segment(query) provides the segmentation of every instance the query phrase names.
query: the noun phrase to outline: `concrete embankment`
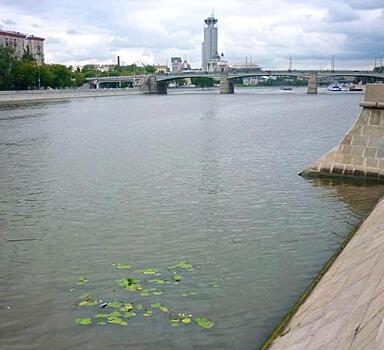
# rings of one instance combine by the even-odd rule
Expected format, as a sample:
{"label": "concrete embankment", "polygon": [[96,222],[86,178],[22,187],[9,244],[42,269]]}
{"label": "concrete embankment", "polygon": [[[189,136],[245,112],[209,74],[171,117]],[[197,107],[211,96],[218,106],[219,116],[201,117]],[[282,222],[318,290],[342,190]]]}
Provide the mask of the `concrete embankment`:
{"label": "concrete embankment", "polygon": [[77,98],[96,97],[116,96],[129,95],[133,95],[142,94],[139,88],[133,88],[131,89],[79,89],[57,90],[41,90],[19,91],[0,91],[0,103],[6,103],[35,101],[56,100]]}
{"label": "concrete embankment", "polygon": [[364,222],[319,282],[315,288],[288,323],[283,327],[268,349],[273,350],[370,350],[379,350],[384,349],[384,200],[381,200],[370,215]]}
{"label": "concrete embankment", "polygon": [[[382,199],[356,232],[350,235],[338,252],[327,264],[262,348],[272,350],[384,350],[384,199]],[[310,176],[345,177],[371,179],[382,182],[384,175],[384,84],[367,86],[365,101],[360,104],[363,108],[357,120],[338,146],[310,165],[302,174]]]}

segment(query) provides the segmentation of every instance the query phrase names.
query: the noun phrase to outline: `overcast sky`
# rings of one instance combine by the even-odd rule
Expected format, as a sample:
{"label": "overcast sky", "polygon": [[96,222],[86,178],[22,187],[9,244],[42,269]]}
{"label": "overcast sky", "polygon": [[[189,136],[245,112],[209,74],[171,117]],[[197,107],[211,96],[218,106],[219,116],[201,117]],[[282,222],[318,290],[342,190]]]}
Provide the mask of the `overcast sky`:
{"label": "overcast sky", "polygon": [[46,38],[45,44],[46,62],[80,65],[87,63],[114,63],[118,54],[123,64],[136,63],[163,64],[170,61],[170,56],[180,56],[192,63],[194,67],[200,67],[201,45],[203,38],[203,20],[214,10],[219,22],[219,51],[224,53],[230,64],[243,63],[246,56],[264,68],[288,68],[288,56],[293,56],[293,68],[330,68],[330,55],[336,56],[336,68],[372,68],[376,57],[384,57],[384,0],[215,0],[192,0],[188,1],[158,0],[0,0],[0,29],[20,31]]}

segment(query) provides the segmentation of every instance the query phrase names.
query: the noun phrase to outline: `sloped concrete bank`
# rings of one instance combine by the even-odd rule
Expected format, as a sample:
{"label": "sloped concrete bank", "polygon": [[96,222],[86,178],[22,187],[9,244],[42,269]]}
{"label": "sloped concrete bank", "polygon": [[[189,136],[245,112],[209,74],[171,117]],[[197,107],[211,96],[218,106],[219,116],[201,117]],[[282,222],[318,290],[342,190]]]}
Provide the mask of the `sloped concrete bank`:
{"label": "sloped concrete bank", "polygon": [[379,350],[384,349],[384,200],[382,199],[356,232],[349,237],[337,255],[329,261],[313,283],[313,287],[304,294],[298,304],[285,319],[281,325],[261,349],[280,350]]}
{"label": "sloped concrete bank", "polygon": [[[384,199],[381,199],[374,209],[358,229],[350,234],[335,254],[326,264],[311,284],[284,318],[261,349],[283,350],[384,350]],[[318,176],[372,179],[381,183],[384,177],[384,84],[367,86],[365,101],[360,104],[363,108],[355,123],[342,140],[340,144],[308,167],[301,175],[306,176]]]}
{"label": "sloped concrete bank", "polygon": [[0,103],[8,103],[21,102],[36,101],[57,100],[77,98],[96,97],[116,96],[129,95],[133,95],[142,94],[139,88],[134,88],[130,89],[80,89],[58,90],[42,90],[20,91],[0,91]]}

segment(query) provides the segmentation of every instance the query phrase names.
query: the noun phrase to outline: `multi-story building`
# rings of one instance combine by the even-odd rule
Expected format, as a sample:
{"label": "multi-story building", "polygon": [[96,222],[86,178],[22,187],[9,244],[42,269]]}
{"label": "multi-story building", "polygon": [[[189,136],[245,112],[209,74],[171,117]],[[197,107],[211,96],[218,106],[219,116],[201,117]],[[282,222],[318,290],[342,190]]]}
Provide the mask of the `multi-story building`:
{"label": "multi-story building", "polygon": [[180,73],[182,70],[182,61],[181,57],[171,57],[171,69],[172,73]]}
{"label": "multi-story building", "polygon": [[166,65],[162,65],[158,64],[154,66],[155,70],[155,74],[168,74],[169,72],[169,67]]}
{"label": "multi-story building", "polygon": [[217,24],[218,20],[215,18],[213,12],[210,17],[206,18],[204,21],[205,24],[204,29],[204,40],[202,43],[202,55],[201,62],[203,71],[208,71],[212,59],[215,60],[219,57],[218,52],[218,31]]}
{"label": "multi-story building", "polygon": [[0,46],[3,46],[12,48],[16,57],[20,58],[24,56],[23,55],[28,53],[40,64],[44,63],[44,38],[37,37],[32,35],[27,35],[19,32],[7,31],[0,31]]}

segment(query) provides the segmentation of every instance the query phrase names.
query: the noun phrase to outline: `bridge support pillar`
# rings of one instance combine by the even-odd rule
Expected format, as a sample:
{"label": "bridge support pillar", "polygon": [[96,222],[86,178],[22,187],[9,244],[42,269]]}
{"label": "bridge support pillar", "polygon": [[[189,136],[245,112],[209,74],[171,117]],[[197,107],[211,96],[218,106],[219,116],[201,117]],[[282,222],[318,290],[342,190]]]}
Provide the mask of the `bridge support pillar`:
{"label": "bridge support pillar", "polygon": [[219,90],[220,94],[233,94],[234,92],[234,84],[230,79],[229,81],[228,76],[225,76],[220,78],[220,86]]}
{"label": "bridge support pillar", "polygon": [[167,94],[167,83],[164,81],[157,81],[155,76],[148,76],[143,82],[140,88],[143,93],[148,94]]}
{"label": "bridge support pillar", "polygon": [[308,82],[307,93],[310,94],[317,94],[317,73],[311,73],[309,76]]}
{"label": "bridge support pillar", "polygon": [[338,145],[308,167],[300,175],[312,177],[344,177],[368,179],[384,182],[384,84],[371,84],[366,86],[365,100],[359,104],[362,108],[358,117],[352,127],[345,135]]}

